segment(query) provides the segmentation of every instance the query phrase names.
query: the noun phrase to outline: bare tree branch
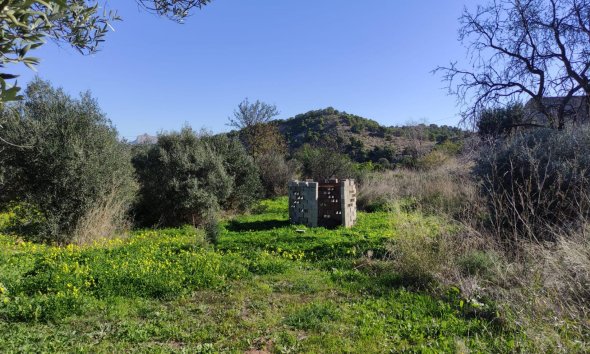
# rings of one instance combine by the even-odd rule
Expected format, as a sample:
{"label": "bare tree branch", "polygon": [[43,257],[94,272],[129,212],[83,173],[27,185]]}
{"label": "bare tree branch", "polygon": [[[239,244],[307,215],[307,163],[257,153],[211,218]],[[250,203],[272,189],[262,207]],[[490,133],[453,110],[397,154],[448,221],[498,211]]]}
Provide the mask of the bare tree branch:
{"label": "bare tree branch", "polygon": [[[590,0],[491,0],[484,6],[478,6],[473,12],[465,9],[460,19],[459,39],[468,51],[469,63],[462,69],[455,63],[435,69],[448,84],[448,92],[456,97],[462,108],[462,123],[475,124],[478,116],[484,109],[507,105],[515,101],[529,100],[535,104],[537,110],[547,117],[550,127],[562,129],[568,106],[574,96],[582,92],[590,103],[590,81],[587,74],[590,69]],[[548,105],[544,99],[551,96],[563,97],[558,106]]]}

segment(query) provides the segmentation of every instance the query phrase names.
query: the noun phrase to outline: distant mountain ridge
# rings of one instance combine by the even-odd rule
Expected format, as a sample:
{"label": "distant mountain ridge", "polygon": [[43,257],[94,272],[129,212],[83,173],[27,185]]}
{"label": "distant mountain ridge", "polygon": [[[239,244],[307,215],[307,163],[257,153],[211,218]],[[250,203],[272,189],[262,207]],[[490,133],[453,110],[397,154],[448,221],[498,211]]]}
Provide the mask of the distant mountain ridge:
{"label": "distant mountain ridge", "polygon": [[135,140],[130,143],[132,145],[151,144],[155,144],[157,141],[157,136],[153,136],[146,133],[139,135]]}

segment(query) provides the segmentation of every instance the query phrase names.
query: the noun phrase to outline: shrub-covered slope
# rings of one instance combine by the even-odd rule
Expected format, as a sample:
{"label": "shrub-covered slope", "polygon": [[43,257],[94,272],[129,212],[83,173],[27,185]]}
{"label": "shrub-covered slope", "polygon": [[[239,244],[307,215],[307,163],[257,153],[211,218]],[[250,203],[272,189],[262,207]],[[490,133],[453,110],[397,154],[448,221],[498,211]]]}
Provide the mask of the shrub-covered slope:
{"label": "shrub-covered slope", "polygon": [[285,120],[278,120],[272,123],[278,125],[279,129],[284,135],[292,152],[305,144],[316,145],[335,148],[350,155],[354,159],[360,162],[368,160],[376,162],[381,158],[387,158],[391,163],[403,155],[411,152],[407,150],[419,148],[428,149],[439,141],[463,139],[467,133],[455,127],[419,124],[400,127],[386,127],[373,120],[336,110],[330,107],[325,109],[310,111]]}

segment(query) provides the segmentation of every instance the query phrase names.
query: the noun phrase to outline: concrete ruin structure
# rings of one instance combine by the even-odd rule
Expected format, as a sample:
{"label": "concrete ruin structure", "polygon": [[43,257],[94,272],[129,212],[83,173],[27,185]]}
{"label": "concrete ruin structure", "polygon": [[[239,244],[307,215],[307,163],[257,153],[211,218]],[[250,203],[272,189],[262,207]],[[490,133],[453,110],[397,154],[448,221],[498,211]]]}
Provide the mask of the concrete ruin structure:
{"label": "concrete ruin structure", "polygon": [[311,227],[325,227],[330,228],[339,226],[352,227],[356,221],[356,188],[354,180],[348,179],[342,180],[333,179],[320,182],[316,182],[311,180],[303,181],[291,181],[289,185],[289,215],[291,223],[296,224],[301,224]]}

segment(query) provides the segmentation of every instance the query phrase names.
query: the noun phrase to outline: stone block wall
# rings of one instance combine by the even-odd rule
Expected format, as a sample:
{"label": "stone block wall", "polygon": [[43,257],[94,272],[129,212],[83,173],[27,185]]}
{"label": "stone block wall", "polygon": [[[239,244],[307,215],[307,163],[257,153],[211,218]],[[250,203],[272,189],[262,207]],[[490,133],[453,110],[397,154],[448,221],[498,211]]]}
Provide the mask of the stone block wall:
{"label": "stone block wall", "polygon": [[312,227],[320,226],[325,227],[336,227],[340,225],[347,227],[352,227],[356,221],[356,189],[354,180],[340,180],[335,179],[321,182],[305,181],[292,181],[289,185],[289,213],[290,221],[295,224],[302,224]]}
{"label": "stone block wall", "polygon": [[341,187],[340,191],[341,193],[342,215],[342,225],[346,227],[352,227],[356,223],[357,213],[356,203],[357,199],[357,193],[355,184],[353,180],[342,180],[341,183]]}
{"label": "stone block wall", "polygon": [[289,216],[291,223],[298,224],[303,224],[312,227],[318,227],[318,212],[317,208],[318,192],[318,183],[309,181],[291,181],[289,185]]}

